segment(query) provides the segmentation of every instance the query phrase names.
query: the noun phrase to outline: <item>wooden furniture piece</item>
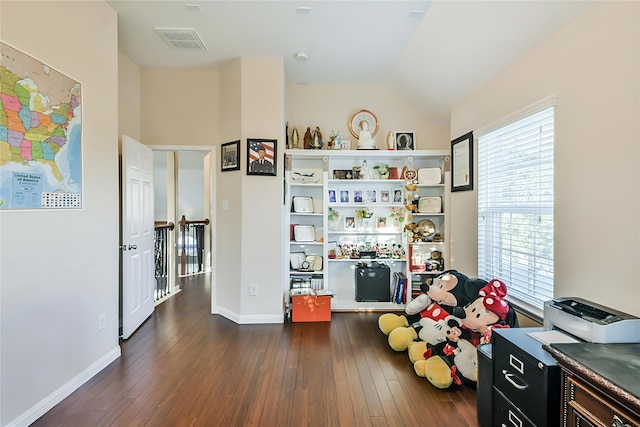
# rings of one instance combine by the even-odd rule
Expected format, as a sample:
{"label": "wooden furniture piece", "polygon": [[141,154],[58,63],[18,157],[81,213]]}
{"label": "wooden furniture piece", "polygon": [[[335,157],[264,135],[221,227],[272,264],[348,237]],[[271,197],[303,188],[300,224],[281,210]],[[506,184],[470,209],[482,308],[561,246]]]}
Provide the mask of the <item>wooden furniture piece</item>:
{"label": "wooden furniture piece", "polygon": [[567,426],[604,426],[621,427],[640,426],[640,344],[611,344],[573,343],[571,344],[553,344],[545,347],[559,363],[562,373],[562,411],[560,425]]}
{"label": "wooden furniture piece", "polygon": [[503,426],[553,427],[557,425],[560,412],[560,369],[555,359],[542,348],[542,343],[531,337],[528,333],[541,331],[541,328],[494,329],[492,354],[493,360],[493,426]]}

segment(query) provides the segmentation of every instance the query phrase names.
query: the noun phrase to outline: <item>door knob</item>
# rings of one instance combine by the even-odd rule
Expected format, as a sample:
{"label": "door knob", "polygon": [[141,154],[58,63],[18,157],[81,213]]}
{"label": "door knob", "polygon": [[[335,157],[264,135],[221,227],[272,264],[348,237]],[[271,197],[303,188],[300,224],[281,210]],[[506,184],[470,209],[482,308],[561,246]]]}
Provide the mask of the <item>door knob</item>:
{"label": "door knob", "polygon": [[137,245],[128,245],[128,249],[131,250],[137,249]]}

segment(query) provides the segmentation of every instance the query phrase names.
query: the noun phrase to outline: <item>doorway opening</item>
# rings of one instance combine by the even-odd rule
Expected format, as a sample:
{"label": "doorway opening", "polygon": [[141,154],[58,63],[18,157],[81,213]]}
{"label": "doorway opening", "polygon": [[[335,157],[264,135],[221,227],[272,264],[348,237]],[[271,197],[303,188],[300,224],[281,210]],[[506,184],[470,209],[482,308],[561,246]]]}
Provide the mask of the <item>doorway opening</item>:
{"label": "doorway opening", "polygon": [[213,203],[214,197],[213,150],[209,147],[173,147],[158,146],[151,147],[154,151],[154,213],[156,233],[156,288],[155,292],[156,306],[180,291],[181,285],[188,276],[212,273],[214,264],[213,258],[214,238]]}

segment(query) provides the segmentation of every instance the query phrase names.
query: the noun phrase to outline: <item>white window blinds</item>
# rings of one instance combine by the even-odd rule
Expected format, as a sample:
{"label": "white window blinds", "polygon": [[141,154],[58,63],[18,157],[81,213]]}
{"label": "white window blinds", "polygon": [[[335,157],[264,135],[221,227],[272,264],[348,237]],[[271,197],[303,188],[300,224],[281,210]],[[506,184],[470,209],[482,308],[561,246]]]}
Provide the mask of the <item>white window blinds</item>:
{"label": "white window blinds", "polygon": [[507,284],[509,299],[536,314],[542,315],[543,302],[553,298],[554,274],[554,107],[547,102],[543,109],[532,113],[528,111],[526,117],[502,123],[499,128],[478,137],[478,276],[487,280],[495,278],[502,280]]}

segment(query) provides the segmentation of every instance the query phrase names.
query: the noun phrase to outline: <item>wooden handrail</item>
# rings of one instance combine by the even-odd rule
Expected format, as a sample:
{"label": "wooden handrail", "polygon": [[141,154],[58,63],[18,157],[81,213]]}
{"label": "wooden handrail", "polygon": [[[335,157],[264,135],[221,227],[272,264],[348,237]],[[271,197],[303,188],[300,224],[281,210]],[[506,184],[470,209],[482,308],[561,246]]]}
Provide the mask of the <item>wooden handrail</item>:
{"label": "wooden handrail", "polygon": [[175,226],[173,222],[155,221],[154,224],[156,230],[161,229],[167,229],[172,230],[176,227]]}
{"label": "wooden handrail", "polygon": [[186,217],[183,215],[180,221],[180,226],[183,227],[184,227],[189,224],[201,224],[208,225],[209,223],[209,219],[199,220],[186,220]]}

